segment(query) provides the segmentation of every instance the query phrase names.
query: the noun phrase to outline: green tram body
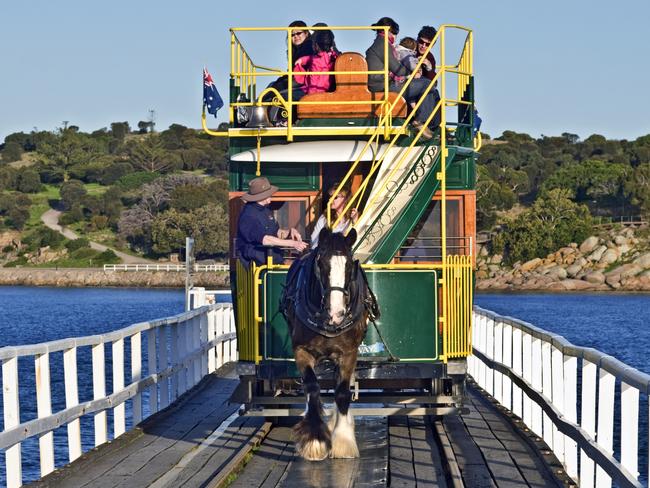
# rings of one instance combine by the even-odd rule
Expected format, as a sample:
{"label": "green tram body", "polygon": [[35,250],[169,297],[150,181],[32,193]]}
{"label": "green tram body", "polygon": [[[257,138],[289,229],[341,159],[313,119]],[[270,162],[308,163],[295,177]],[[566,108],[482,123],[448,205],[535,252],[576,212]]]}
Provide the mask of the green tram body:
{"label": "green tram body", "polygon": [[[417,162],[403,180],[423,178],[412,197],[379,240],[371,256],[373,264],[364,268],[381,309],[381,316],[375,326],[371,323],[360,349],[356,377],[358,388],[401,390],[423,389],[430,395],[459,395],[463,392],[466,356],[472,347],[469,343],[473,278],[472,273],[475,238],[475,219],[476,141],[472,134],[474,97],[474,81],[470,74],[460,94],[456,121],[447,121],[452,130],[431,141],[419,141],[414,131],[404,126],[401,132],[380,140],[383,145],[394,139],[394,148],[406,148],[414,142],[421,151],[418,161],[430,150],[434,157],[428,168],[417,173]],[[347,135],[342,128],[368,128],[372,131],[381,122],[375,117],[306,118],[290,121],[296,130],[292,141],[278,129],[251,129],[237,123],[237,108],[253,105],[237,102],[245,92],[252,100],[262,90],[244,83],[245,78],[231,70],[229,157],[231,269],[244,270],[233,253],[238,217],[243,204],[241,197],[258,170],[280,189],[272,201],[281,227],[293,226],[297,209],[306,213],[298,220],[304,237],[308,237],[322,210],[322,197],[332,182],[341,179],[355,159],[333,160],[326,150],[300,160],[305,143],[322,144],[365,144],[369,137],[357,134]],[[231,277],[235,300],[239,350],[238,371],[243,381],[234,398],[252,407],[262,397],[270,398],[282,391],[299,389],[299,374],[295,366],[288,327],[279,309],[279,300],[287,273],[287,266],[259,270],[258,275]],[[444,159],[446,199],[456,198],[456,213],[447,215],[446,228],[460,229],[466,244],[459,250],[447,242],[447,255],[461,254],[462,269],[460,273],[449,273],[444,261],[430,257],[409,257],[408,244],[417,241],[424,228],[436,226],[433,208],[441,197],[441,163]],[[320,368],[321,383],[326,389],[334,374],[328,363]],[[357,169],[357,185],[365,179],[372,163],[361,161]],[[449,328],[451,314],[463,315],[453,334]],[[299,129],[320,129],[316,135],[302,134]],[[392,127],[399,127],[404,120],[394,117]],[[367,196],[360,201],[361,210],[368,201]],[[457,348],[448,346],[456,340]],[[441,285],[447,280],[447,290]]]}

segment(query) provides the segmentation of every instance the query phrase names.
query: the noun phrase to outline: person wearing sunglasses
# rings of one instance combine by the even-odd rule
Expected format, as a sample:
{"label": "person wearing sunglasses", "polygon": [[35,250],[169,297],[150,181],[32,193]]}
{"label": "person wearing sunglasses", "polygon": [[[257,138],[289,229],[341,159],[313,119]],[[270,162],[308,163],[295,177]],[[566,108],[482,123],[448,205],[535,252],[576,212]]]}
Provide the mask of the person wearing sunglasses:
{"label": "person wearing sunglasses", "polygon": [[[427,49],[437,34],[437,30],[431,26],[423,26],[419,32],[417,38],[417,52],[418,58],[422,58]],[[436,61],[431,49],[426,55],[425,59],[422,64],[422,76],[432,81],[436,74]]]}
{"label": "person wearing sunglasses", "polygon": [[[389,92],[400,92],[410,72],[408,68],[399,61],[394,44],[396,37],[399,32],[399,26],[392,18],[383,17],[372,26],[379,27],[388,27],[388,30],[378,29],[374,42],[366,52],[366,58],[369,71],[383,71],[386,63],[388,65],[389,77]],[[427,119],[434,109],[440,97],[436,98],[437,92],[433,87],[423,99],[411,122],[416,131],[421,131],[421,139],[426,140],[433,138],[431,130],[439,125],[439,116],[435,114],[427,128],[425,124]],[[418,102],[429,85],[429,80],[422,78],[414,78],[409,83],[403,95],[406,101],[410,105]],[[368,79],[368,87],[371,92],[384,92],[384,74],[369,74]],[[388,61],[384,58],[386,40],[388,44]]]}
{"label": "person wearing sunglasses", "polygon": [[[289,26],[295,28],[290,31],[291,43],[291,65],[295,65],[296,61],[300,58],[314,54],[311,38],[311,33],[307,28],[307,24],[301,20],[297,20],[290,23]],[[287,93],[288,89],[288,77],[283,75],[267,86],[272,87],[281,92]],[[265,102],[272,100],[275,95],[269,94],[264,97]]]}

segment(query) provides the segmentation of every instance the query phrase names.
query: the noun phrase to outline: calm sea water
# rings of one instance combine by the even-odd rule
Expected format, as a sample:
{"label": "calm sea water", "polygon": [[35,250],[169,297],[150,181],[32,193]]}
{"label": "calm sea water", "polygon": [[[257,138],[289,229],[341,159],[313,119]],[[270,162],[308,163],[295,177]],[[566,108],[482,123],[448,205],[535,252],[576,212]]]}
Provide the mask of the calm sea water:
{"label": "calm sea water", "polygon": [[[119,289],[89,289],[14,287],[0,287],[0,346],[36,343],[68,337],[98,334],[118,329],[137,322],[174,315],[183,312],[184,296],[182,290]],[[548,330],[562,335],[575,344],[597,348],[643,371],[650,373],[650,295],[594,294],[478,294],[475,304],[502,314],[520,318]],[[21,379],[33,376],[33,360],[19,362],[21,382],[21,420],[25,421],[36,417],[33,381]],[[51,368],[54,411],[64,408],[63,370],[61,354],[51,356]],[[35,439],[23,443],[23,479],[27,481],[39,478],[38,443]],[[92,379],[90,375],[90,352],[78,356],[80,401],[92,398]],[[66,428],[55,430],[55,440],[58,466],[67,462],[67,447]],[[92,418],[82,419],[82,442],[85,449],[92,447]],[[4,455],[0,452],[0,486],[5,486]],[[107,367],[107,392],[111,391],[111,370]],[[130,369],[126,351],[127,371]],[[112,421],[109,412],[109,427]]]}

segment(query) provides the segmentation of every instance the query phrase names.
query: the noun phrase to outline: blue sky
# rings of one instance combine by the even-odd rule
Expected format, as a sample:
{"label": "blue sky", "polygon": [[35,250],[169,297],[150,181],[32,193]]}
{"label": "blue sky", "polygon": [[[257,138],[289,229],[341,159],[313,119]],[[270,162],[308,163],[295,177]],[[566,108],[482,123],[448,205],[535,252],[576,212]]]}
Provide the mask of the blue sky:
{"label": "blue sky", "polygon": [[[321,21],[333,25],[368,25],[385,15],[395,18],[401,26],[401,35],[415,36],[422,24],[456,23],[475,29],[476,98],[486,132],[495,137],[508,128],[536,136],[573,132],[584,138],[596,132],[611,138],[632,139],[650,132],[650,38],[647,33],[650,5],[648,0],[624,0],[620,2],[576,0],[534,2],[518,0],[486,0],[401,2],[397,0],[364,2],[329,0],[325,2],[285,1],[216,2],[149,0],[100,2],[91,0],[31,1],[4,2],[0,8],[0,140],[14,131],[55,130],[65,120],[88,132],[108,125],[114,121],[127,121],[134,127],[154,109],[158,130],[175,123],[200,128],[201,69],[205,64],[225,97],[229,71],[229,27],[282,26],[297,18],[311,24]],[[281,67],[285,49],[282,38],[255,42],[254,56]],[[353,40],[336,33],[339,49],[364,52],[372,40],[369,34]],[[225,119],[225,110],[213,125]]]}

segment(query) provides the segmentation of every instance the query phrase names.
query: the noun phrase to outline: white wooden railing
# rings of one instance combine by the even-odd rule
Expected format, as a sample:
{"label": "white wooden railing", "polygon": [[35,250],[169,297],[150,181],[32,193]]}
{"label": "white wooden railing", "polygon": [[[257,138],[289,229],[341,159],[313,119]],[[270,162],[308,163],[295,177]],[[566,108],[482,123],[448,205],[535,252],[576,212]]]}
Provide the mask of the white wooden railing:
{"label": "white wooden railing", "polygon": [[[103,264],[103,271],[161,271],[184,272],[186,268],[185,264]],[[195,264],[192,269],[196,272],[223,271],[227,272],[230,269],[228,264]]]}
{"label": "white wooden railing", "polygon": [[[620,487],[642,487],[639,478],[639,459],[648,460],[648,442],[639,444],[639,396],[643,396],[646,406],[650,389],[650,376],[628,366],[614,358],[594,349],[575,346],[561,336],[545,331],[527,323],[474,307],[472,334],[474,353],[468,360],[469,372],[476,382],[505,407],[521,418],[529,429],[544,440],[564,466],[568,475],[578,482],[581,487],[611,487],[613,481]],[[615,436],[620,439],[620,445],[613,446]],[[621,420],[615,427],[615,418]]]}
{"label": "white wooden railing", "polygon": [[[82,454],[81,428],[80,419],[86,414],[94,417],[94,446],[105,443],[110,438],[106,411],[112,411],[113,420],[112,439],[126,431],[127,403],[134,426],[146,417],[166,407],[177,398],[225,363],[237,359],[236,337],[232,304],[219,304],[205,306],[168,318],[135,324],[107,334],[59,340],[40,344],[0,348],[4,417],[4,429],[0,434],[0,448],[5,454],[7,487],[12,488],[22,485],[22,465],[21,444],[29,438],[38,437],[40,457],[40,472],[42,477],[55,470],[53,431],[62,425],[67,425],[68,457],[70,463]],[[65,408],[56,412],[51,411],[53,391],[51,387],[50,360],[53,353],[63,353]],[[92,400],[80,402],[77,354],[88,347],[92,356]],[[36,392],[18,390],[25,378],[19,378],[19,358],[32,358],[34,366],[30,371]],[[36,397],[37,405],[37,418],[21,422],[20,408],[22,395],[25,401]],[[106,373],[107,363],[112,367],[112,393],[106,393]],[[130,351],[130,374],[126,374],[125,351]],[[109,361],[105,358],[105,350],[110,348]],[[130,378],[130,383],[125,386],[125,377]]]}

